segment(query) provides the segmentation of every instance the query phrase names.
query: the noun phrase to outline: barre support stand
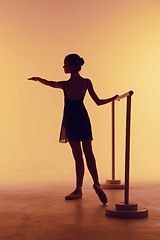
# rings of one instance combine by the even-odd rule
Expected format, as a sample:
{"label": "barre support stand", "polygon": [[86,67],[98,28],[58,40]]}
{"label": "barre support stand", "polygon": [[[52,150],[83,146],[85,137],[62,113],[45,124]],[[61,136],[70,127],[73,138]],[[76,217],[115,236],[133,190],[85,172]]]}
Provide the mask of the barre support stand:
{"label": "barre support stand", "polygon": [[105,189],[124,189],[124,184],[121,184],[121,180],[116,180],[115,177],[115,103],[113,100],[112,105],[112,110],[111,108],[112,112],[112,179],[110,180],[105,180],[107,181],[103,184],[101,184],[102,188]]}
{"label": "barre support stand", "polygon": [[[127,100],[126,119],[126,133],[125,160],[125,185],[124,198],[124,202],[117,203],[115,204],[115,208],[110,209],[106,209],[105,213],[106,215],[111,217],[128,218],[143,218],[148,216],[148,210],[145,208],[143,208],[139,209],[137,204],[135,203],[129,203],[129,178],[130,158],[130,134],[131,106],[131,96],[133,95],[133,91],[130,91],[128,95],[127,96]],[[120,96],[120,98],[125,95],[126,97],[125,93],[124,95]]]}

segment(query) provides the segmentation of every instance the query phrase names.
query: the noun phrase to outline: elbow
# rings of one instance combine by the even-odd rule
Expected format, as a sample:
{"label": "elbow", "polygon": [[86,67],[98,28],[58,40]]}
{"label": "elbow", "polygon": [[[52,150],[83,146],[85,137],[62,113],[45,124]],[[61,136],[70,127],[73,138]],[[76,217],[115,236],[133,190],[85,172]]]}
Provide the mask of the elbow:
{"label": "elbow", "polygon": [[96,103],[97,107],[98,106],[102,105],[101,101],[99,100],[97,100]]}

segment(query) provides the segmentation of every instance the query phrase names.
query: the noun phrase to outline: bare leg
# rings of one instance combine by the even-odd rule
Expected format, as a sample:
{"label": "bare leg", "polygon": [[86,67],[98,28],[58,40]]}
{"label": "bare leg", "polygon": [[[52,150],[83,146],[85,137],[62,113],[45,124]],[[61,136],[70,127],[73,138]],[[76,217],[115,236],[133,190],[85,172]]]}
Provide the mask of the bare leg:
{"label": "bare leg", "polygon": [[76,178],[76,189],[71,193],[64,198],[67,200],[71,200],[78,199],[82,198],[82,188],[84,173],[84,163],[82,155],[82,151],[80,142],[78,142],[70,141],[69,143],[71,147],[74,159],[75,159]]}
{"label": "bare leg", "polygon": [[93,181],[95,184],[99,184],[99,179],[96,165],[96,161],[94,156],[92,148],[91,141],[84,141],[82,142],[83,146],[83,149],[86,159],[88,169],[92,177]]}
{"label": "bare leg", "polygon": [[100,200],[103,204],[106,204],[108,200],[107,199],[106,195],[105,194],[101,188],[100,186],[98,174],[96,165],[96,161],[94,156],[92,148],[91,141],[84,141],[82,142],[83,146],[83,150],[86,158],[87,166],[92,177],[93,181],[94,182],[93,187],[98,196]]}
{"label": "bare leg", "polygon": [[83,184],[84,172],[84,161],[82,155],[81,143],[79,142],[70,141],[69,143],[71,147],[74,159],[75,159],[75,163],[76,175],[76,190],[73,192],[81,192],[82,184]]}

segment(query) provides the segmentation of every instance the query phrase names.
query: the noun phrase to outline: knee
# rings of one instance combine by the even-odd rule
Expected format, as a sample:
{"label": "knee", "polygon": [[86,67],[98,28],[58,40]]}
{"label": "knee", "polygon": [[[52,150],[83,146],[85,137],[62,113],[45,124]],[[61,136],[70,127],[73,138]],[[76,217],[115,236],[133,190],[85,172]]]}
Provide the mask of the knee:
{"label": "knee", "polygon": [[94,157],[94,155],[91,147],[88,147],[84,146],[83,149],[84,154],[87,160],[88,159],[93,159]]}
{"label": "knee", "polygon": [[83,159],[82,154],[82,152],[78,151],[72,150],[73,155],[76,160],[82,160]]}
{"label": "knee", "polygon": [[82,151],[78,149],[72,148],[72,152],[73,156],[75,159],[76,160],[81,160],[83,158],[82,155]]}

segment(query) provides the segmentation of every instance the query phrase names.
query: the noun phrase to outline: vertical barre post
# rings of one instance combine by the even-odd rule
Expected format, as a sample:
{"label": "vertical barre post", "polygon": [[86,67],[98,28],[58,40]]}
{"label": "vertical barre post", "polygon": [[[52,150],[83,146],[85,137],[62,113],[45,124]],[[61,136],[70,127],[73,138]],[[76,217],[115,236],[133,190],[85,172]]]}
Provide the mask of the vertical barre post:
{"label": "vertical barre post", "polygon": [[125,204],[129,204],[129,177],[130,161],[130,134],[131,112],[131,95],[129,95],[128,97],[127,95],[127,99],[126,116],[126,144],[125,149],[126,147],[125,154],[125,186],[124,199]]}
{"label": "vertical barre post", "polygon": [[115,164],[116,166],[115,161],[115,101],[112,101],[111,110],[111,143],[112,141],[111,145],[112,149],[111,155],[112,159],[112,179],[108,180],[107,179],[105,184],[101,184],[102,188],[115,189],[124,189],[124,184],[121,184],[121,180],[116,180],[115,173],[115,167],[116,169]]}
{"label": "vertical barre post", "polygon": [[112,180],[115,180],[115,103],[113,100],[112,105]]}
{"label": "vertical barre post", "polygon": [[[129,177],[130,157],[130,136],[131,108],[131,96],[133,95],[133,91],[129,91],[131,92],[127,93],[127,98],[126,117],[126,137],[125,156],[125,185],[124,200],[124,204],[123,202],[117,203],[116,204],[114,209],[106,209],[106,215],[109,216],[113,217],[130,218],[138,218],[147,217],[148,215],[148,210],[144,208],[140,209],[138,209],[138,205],[135,203],[129,203]],[[126,97],[126,94],[120,96],[120,98],[125,97]]]}

